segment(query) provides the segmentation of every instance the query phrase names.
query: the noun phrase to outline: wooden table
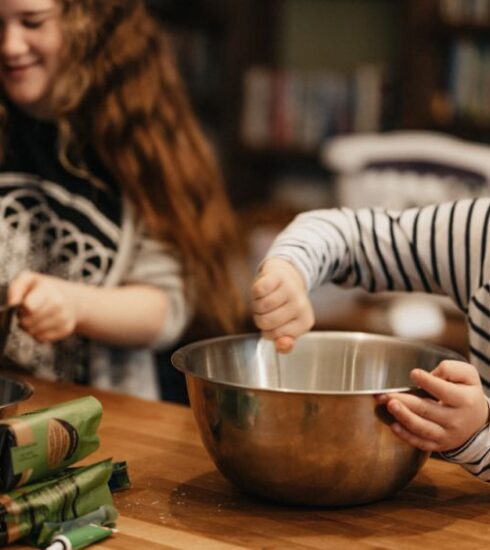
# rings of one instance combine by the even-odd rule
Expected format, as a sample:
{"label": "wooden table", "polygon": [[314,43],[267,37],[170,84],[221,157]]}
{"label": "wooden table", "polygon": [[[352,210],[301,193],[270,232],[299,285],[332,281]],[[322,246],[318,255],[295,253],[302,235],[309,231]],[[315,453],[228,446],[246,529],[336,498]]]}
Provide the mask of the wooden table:
{"label": "wooden table", "polygon": [[115,504],[119,511],[118,533],[94,548],[117,550],[188,549],[194,550],[263,549],[347,549],[352,548],[427,549],[456,548],[460,550],[490,547],[490,486],[473,478],[459,467],[431,458],[413,482],[393,499],[356,508],[335,510],[278,506],[254,499],[239,492],[219,474],[203,448],[190,410],[186,407],[160,402],[148,402],[128,397],[94,391],[76,385],[31,381],[35,387],[35,394],[22,409],[27,410],[47,406],[91,393],[102,400],[104,411],[100,432],[101,448],[86,461],[90,463],[107,457],[128,461],[133,485],[131,489],[115,495]]}

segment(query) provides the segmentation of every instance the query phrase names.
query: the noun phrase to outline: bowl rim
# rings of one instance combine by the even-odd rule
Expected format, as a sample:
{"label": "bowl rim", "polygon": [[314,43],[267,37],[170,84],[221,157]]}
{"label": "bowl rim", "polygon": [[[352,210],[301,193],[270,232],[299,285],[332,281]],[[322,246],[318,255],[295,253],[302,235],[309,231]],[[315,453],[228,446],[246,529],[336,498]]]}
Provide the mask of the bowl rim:
{"label": "bowl rim", "polygon": [[[406,392],[420,389],[416,384],[394,388],[357,390],[320,390],[304,389],[300,390],[273,386],[262,388],[249,384],[230,382],[215,379],[205,375],[192,372],[185,364],[185,357],[195,349],[217,342],[225,342],[229,340],[245,340],[253,338],[260,339],[260,332],[250,332],[233,335],[227,335],[203,339],[184,345],[171,354],[171,365],[185,375],[224,387],[228,387],[256,392],[320,395],[352,396],[375,395]],[[419,340],[395,336],[357,331],[319,331],[310,331],[299,338],[304,339],[320,335],[327,335],[349,339],[386,341],[405,345],[416,348],[423,348],[446,355],[448,360],[468,362],[466,358],[456,351],[434,344]]]}
{"label": "bowl rim", "polygon": [[24,395],[19,398],[8,403],[0,404],[0,410],[4,409],[11,406],[20,404],[28,399],[32,396],[34,392],[34,388],[32,384],[21,379],[11,376],[6,376],[0,373],[0,384],[3,380],[20,385],[24,391]]}

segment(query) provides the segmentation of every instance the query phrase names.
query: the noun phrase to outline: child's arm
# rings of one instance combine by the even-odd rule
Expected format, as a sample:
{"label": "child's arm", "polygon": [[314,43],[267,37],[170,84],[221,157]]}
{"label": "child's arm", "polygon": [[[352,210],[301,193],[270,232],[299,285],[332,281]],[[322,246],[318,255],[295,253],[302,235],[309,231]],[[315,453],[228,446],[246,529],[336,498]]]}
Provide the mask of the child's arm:
{"label": "child's arm", "polygon": [[168,297],[163,290],[147,285],[130,285],[113,288],[106,288],[67,281],[59,278],[32,272],[22,272],[9,286],[9,304],[19,304],[20,326],[40,342],[55,342],[75,333],[94,339],[118,345],[137,346],[147,346],[153,344],[158,338],[161,328],[168,319]]}
{"label": "child's arm", "polygon": [[490,279],[490,263],[485,261],[486,245],[490,240],[490,200],[485,198],[411,209],[401,212],[391,212],[379,209],[366,209],[354,211],[345,208],[311,211],[300,215],[278,235],[267,257],[281,257],[290,261],[301,272],[309,291],[328,281],[348,286],[361,286],[369,291],[395,290],[422,291],[447,294],[464,310],[468,299],[483,282]]}
{"label": "child's arm", "polygon": [[397,421],[390,427],[401,439],[418,448],[428,451],[446,452],[459,448],[489,423],[489,406],[483,392],[478,372],[471,364],[449,360],[443,362],[430,373],[419,369],[413,369],[411,377],[415,384],[430,394],[434,398],[417,396],[409,393],[384,394],[377,397],[378,403],[386,404],[388,410]]}
{"label": "child's arm", "polygon": [[[490,199],[476,199],[412,209],[399,213],[375,209],[354,211],[347,209],[318,210],[301,214],[279,234],[266,258],[287,260],[300,273],[308,291],[326,282],[331,282],[348,286],[360,286],[371,292],[386,290],[419,291],[448,294],[463,311],[467,312],[469,300],[490,277],[490,262],[486,261],[486,243],[490,242]],[[281,335],[287,331],[282,318],[278,322],[266,305],[254,301],[254,313],[269,315],[270,324],[265,323],[266,317],[262,315],[260,326],[270,338],[271,331],[281,329]],[[308,330],[300,323],[294,323],[293,338]],[[254,300],[267,296],[254,290]],[[266,272],[267,262],[262,268],[259,280]],[[303,290],[297,287],[301,298]],[[294,317],[290,315],[289,326]]]}

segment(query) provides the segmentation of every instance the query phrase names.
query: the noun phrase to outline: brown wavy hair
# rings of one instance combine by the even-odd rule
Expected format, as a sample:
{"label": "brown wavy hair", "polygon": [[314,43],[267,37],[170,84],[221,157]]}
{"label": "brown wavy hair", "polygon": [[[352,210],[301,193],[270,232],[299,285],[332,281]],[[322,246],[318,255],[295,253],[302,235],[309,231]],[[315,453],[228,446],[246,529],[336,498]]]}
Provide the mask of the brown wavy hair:
{"label": "brown wavy hair", "polygon": [[141,0],[56,0],[62,9],[61,18],[64,41],[61,69],[53,93],[53,102],[62,139],[59,154],[63,163],[82,169],[79,160],[85,144],[90,143],[104,164],[143,217],[155,237],[175,246],[183,265],[186,284],[198,315],[205,318],[215,332],[236,332],[243,317],[243,309],[230,267],[232,257],[238,249],[235,223],[215,157],[195,118],[182,82],[177,71],[171,46],[159,23],[149,16]]}

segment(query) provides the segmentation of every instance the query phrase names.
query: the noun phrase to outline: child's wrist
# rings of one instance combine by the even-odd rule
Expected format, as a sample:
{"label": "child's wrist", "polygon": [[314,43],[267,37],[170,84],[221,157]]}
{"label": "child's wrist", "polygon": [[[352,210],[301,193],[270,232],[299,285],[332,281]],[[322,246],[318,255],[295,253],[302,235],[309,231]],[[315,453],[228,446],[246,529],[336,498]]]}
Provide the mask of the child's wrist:
{"label": "child's wrist", "polygon": [[301,271],[289,258],[278,256],[274,256],[265,260],[264,267],[268,269],[278,269],[282,270],[286,269],[299,281],[300,281],[304,290],[307,291],[307,285],[305,277]]}
{"label": "child's wrist", "polygon": [[485,399],[487,406],[487,412],[486,423],[484,424],[484,428],[485,427],[490,425],[490,401],[485,395]]}

